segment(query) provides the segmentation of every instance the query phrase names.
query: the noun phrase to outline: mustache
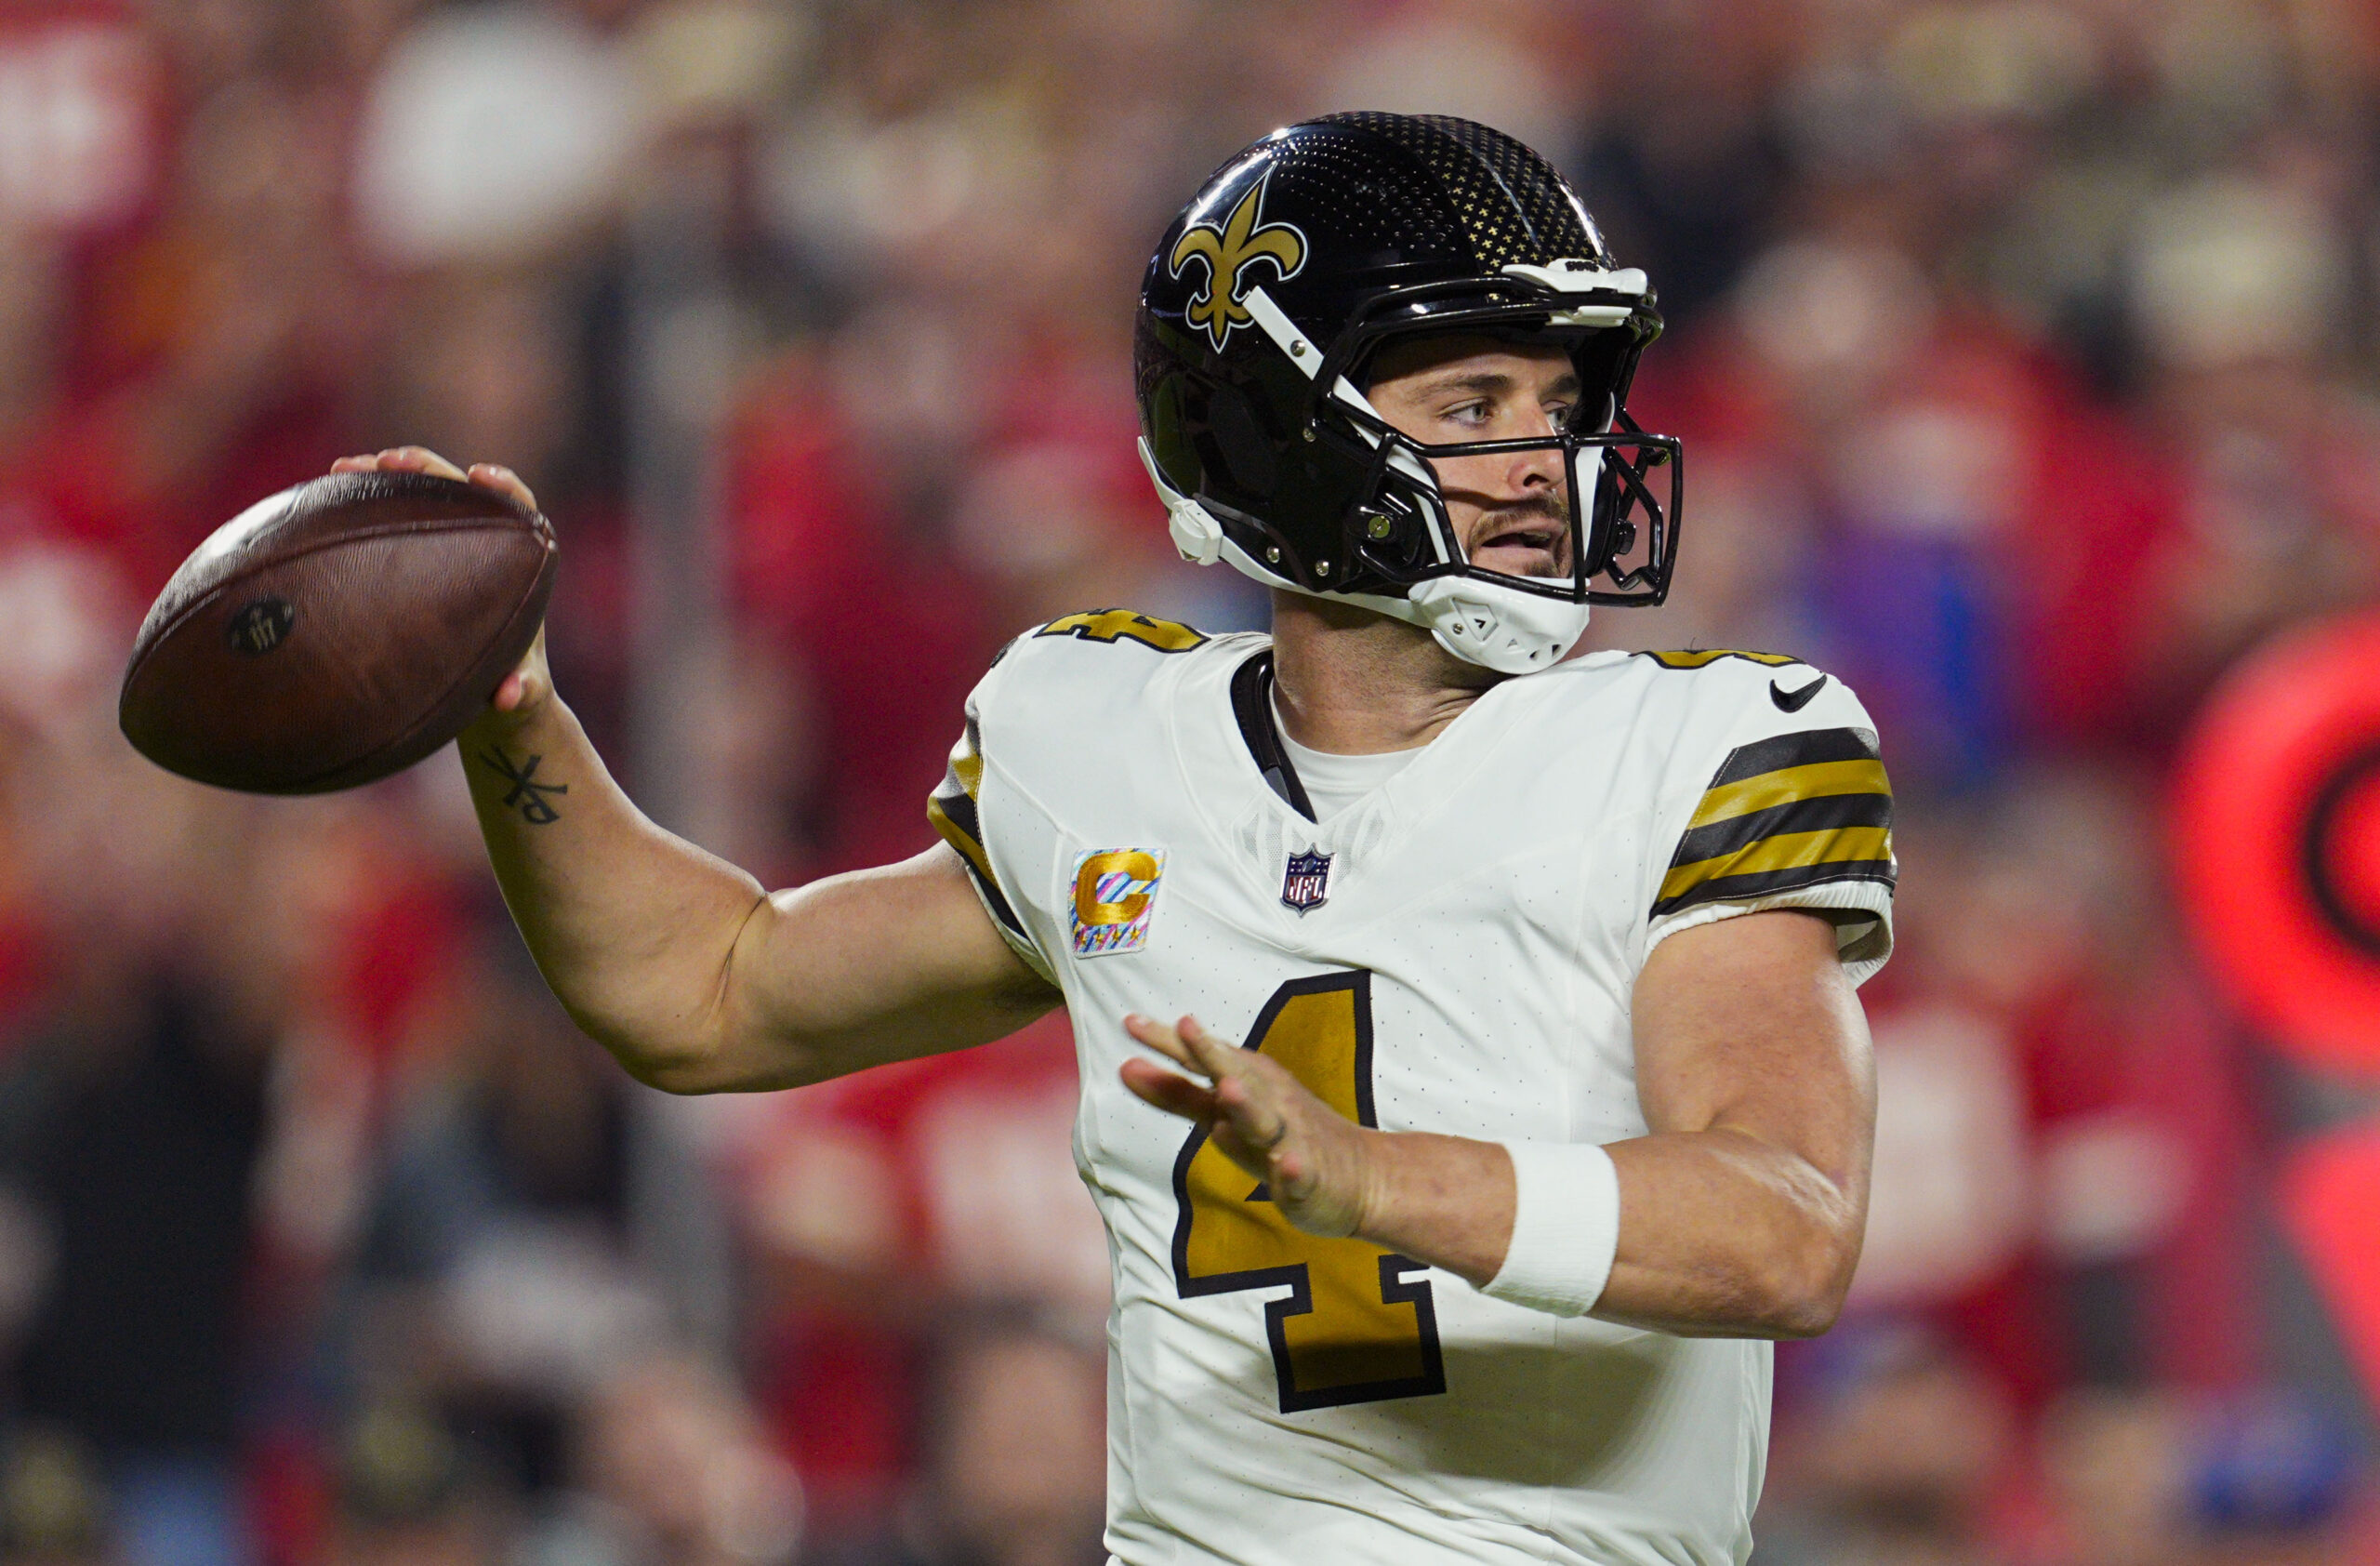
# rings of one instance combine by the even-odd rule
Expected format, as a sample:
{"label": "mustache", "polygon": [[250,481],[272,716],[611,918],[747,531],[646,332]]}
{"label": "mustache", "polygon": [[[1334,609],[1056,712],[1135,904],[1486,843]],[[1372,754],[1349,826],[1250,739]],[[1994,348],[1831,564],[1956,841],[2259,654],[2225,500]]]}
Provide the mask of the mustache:
{"label": "mustache", "polygon": [[1559,576],[1566,570],[1573,546],[1567,497],[1543,493],[1480,513],[1470,533],[1465,553],[1477,550],[1501,535],[1517,530],[1545,528],[1555,534],[1551,543],[1553,560],[1541,565],[1529,567],[1529,576]]}
{"label": "mustache", "polygon": [[1550,494],[1535,497],[1481,513],[1477,531],[1482,537],[1529,521],[1544,521],[1567,527],[1571,513],[1566,498]]}
{"label": "mustache", "polygon": [[1558,534],[1557,549],[1566,548],[1569,539],[1570,511],[1565,496],[1541,495],[1513,502],[1480,513],[1467,531],[1469,548],[1476,548],[1504,533],[1516,530],[1548,528]]}

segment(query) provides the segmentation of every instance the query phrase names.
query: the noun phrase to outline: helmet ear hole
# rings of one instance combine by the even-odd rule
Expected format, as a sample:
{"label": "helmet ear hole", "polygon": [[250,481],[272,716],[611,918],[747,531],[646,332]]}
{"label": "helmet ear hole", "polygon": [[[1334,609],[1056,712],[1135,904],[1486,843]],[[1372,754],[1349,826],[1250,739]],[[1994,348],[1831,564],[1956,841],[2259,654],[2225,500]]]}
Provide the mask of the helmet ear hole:
{"label": "helmet ear hole", "polygon": [[1236,388],[1218,383],[1210,392],[1207,419],[1221,463],[1236,485],[1256,498],[1269,498],[1277,487],[1278,472],[1273,440],[1264,432],[1246,397]]}

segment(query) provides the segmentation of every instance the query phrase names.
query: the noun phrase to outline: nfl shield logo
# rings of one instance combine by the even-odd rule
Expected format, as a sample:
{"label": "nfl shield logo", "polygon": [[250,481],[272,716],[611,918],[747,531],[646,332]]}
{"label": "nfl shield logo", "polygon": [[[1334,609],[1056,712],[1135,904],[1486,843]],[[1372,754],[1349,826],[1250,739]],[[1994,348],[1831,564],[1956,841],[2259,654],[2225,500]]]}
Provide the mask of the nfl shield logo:
{"label": "nfl shield logo", "polygon": [[1302,914],[1326,903],[1332,856],[1309,848],[1306,852],[1289,856],[1281,897],[1282,904]]}

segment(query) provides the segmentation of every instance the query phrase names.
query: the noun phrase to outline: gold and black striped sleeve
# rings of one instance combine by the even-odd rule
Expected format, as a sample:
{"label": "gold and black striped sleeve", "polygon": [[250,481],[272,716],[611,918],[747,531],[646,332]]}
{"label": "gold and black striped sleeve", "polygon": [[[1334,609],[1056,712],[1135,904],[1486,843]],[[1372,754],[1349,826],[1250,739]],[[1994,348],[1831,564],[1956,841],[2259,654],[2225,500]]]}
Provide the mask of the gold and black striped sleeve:
{"label": "gold and black striped sleeve", "polygon": [[985,848],[979,804],[984,766],[979,721],[971,710],[960,739],[953,748],[945,779],[930,797],[926,815],[936,831],[960,854],[987,907],[1013,939],[1029,943],[1030,937],[998,884]]}
{"label": "gold and black striped sleeve", "polygon": [[1649,912],[1655,919],[1703,903],[1750,901],[1830,883],[1868,881],[1893,885],[1897,873],[1891,841],[1892,793],[1872,734],[1865,729],[1835,728],[1783,735],[1733,750],[1702,796],[1676,850]]}

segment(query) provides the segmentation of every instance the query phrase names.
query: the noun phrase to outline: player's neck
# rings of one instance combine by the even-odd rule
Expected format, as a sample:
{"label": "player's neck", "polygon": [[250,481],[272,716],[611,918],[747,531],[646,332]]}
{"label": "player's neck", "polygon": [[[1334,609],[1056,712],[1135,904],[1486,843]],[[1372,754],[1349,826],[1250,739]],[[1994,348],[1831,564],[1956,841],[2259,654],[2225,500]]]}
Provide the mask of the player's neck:
{"label": "player's neck", "polygon": [[1276,590],[1273,596],[1276,702],[1289,737],[1311,749],[1336,754],[1370,754],[1411,749],[1426,744],[1502,675],[1453,657],[1426,630],[1359,606]]}

